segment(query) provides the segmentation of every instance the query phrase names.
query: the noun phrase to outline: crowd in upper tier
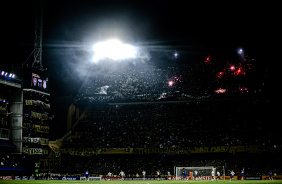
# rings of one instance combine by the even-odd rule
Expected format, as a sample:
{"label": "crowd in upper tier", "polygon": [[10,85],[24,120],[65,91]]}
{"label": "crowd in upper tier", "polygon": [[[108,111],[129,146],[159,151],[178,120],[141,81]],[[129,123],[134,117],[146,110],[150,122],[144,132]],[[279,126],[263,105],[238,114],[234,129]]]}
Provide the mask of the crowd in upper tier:
{"label": "crowd in upper tier", "polygon": [[[249,146],[256,145],[264,152],[275,152],[281,149],[281,139],[278,135],[278,130],[271,126],[270,105],[268,98],[255,95],[257,86],[250,83],[255,78],[248,73],[252,66],[247,63],[242,63],[237,66],[230,66],[218,67],[208,62],[191,67],[187,65],[168,65],[164,66],[142,65],[133,65],[118,69],[111,69],[99,68],[93,71],[93,75],[86,80],[75,99],[76,105],[79,109],[81,114],[85,114],[72,129],[71,135],[63,141],[63,148],[94,148],[98,149],[107,148],[184,148],[222,146]],[[244,166],[249,175],[258,175],[269,172],[270,167],[265,167],[265,162],[256,163],[256,158],[251,154],[246,153],[248,158],[244,160],[245,156],[225,156],[219,155],[208,158],[193,158],[188,155],[119,155],[113,156],[98,155],[91,157],[81,157],[62,154],[62,163],[59,169],[61,173],[81,173],[87,168],[94,174],[100,174],[104,175],[110,171],[117,175],[121,169],[131,175],[141,174],[143,168],[148,174],[152,174],[159,169],[165,174],[168,170],[172,172],[174,166],[206,166],[210,165],[217,166],[225,166],[226,170],[234,170],[238,173]],[[223,95],[219,99],[216,95]],[[144,101],[153,103],[139,103]],[[251,94],[252,97],[243,94]],[[76,167],[70,167],[71,163]]]}
{"label": "crowd in upper tier", "polygon": [[176,147],[224,146],[257,145],[263,146],[265,149],[269,149],[280,140],[274,134],[269,136],[268,132],[273,130],[267,123],[268,119],[268,102],[264,100],[248,100],[243,100],[182,103],[165,104],[135,105],[95,105],[89,106],[86,110],[85,117],[74,127],[72,136],[64,142],[64,147],[72,147],[78,144],[82,147],[101,148],[163,148],[167,147],[171,148]]}
{"label": "crowd in upper tier", "polygon": [[[281,137],[278,136],[278,132],[269,125],[269,105],[268,100],[262,99],[241,99],[243,100],[214,101],[183,103],[140,104],[122,105],[94,105],[88,106],[85,110],[86,114],[72,130],[74,132],[63,143],[63,148],[131,148],[169,148],[227,146],[250,146],[255,145],[260,147],[256,153],[261,151],[265,153],[274,152],[281,149]],[[167,170],[172,170],[174,165],[169,164],[168,157],[161,157],[152,156],[153,159],[148,163],[151,157],[137,154],[130,156],[124,155],[112,156],[79,157],[82,161],[86,158],[86,166],[91,167],[93,173],[106,173],[109,169],[113,172],[117,172],[126,168],[131,175],[137,172],[141,173],[139,168],[145,168],[153,173],[157,168],[158,164],[162,165],[163,173]],[[171,155],[169,157],[176,164],[181,166],[186,165],[191,166],[208,165],[210,161],[215,160],[213,165],[220,166],[226,163],[228,168],[237,170],[241,167],[248,165],[250,174],[258,174],[265,172],[262,168],[264,163],[256,164],[260,168],[255,170],[252,166],[256,161],[251,159],[248,161],[241,157],[236,161],[237,157],[236,154],[225,160],[217,157],[205,158],[200,161],[196,161],[188,156]],[[75,173],[86,167],[82,164],[77,162],[77,167],[64,167],[68,160],[76,156],[62,154],[63,162],[62,171]],[[187,160],[183,161],[180,157],[187,157]],[[248,153],[244,153],[250,158],[253,158]]]}
{"label": "crowd in upper tier", "polygon": [[240,73],[236,73],[234,64],[234,71],[229,65],[217,66],[214,64],[204,62],[193,66],[181,63],[181,64],[176,63],[169,65],[153,65],[141,63],[133,64],[129,64],[125,66],[117,68],[113,67],[105,68],[94,68],[90,75],[86,80],[75,98],[75,101],[100,102],[125,101],[148,101],[157,100],[165,98],[171,98],[179,100],[188,99],[199,99],[211,97],[215,97],[219,93],[225,93],[229,95],[235,95],[253,93],[256,87],[249,84],[251,80],[255,75],[249,75],[251,66],[245,63],[239,65]]}

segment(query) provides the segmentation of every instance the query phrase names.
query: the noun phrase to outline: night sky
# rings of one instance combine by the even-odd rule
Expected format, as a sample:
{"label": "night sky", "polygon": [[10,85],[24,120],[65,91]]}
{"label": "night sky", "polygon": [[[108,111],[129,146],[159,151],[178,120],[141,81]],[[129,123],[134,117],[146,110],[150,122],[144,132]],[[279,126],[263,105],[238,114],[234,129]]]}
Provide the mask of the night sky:
{"label": "night sky", "polygon": [[[257,3],[249,5],[242,2],[230,3],[195,3],[175,1],[63,1],[45,1],[44,5],[43,28],[43,66],[47,67],[53,81],[53,87],[58,95],[75,94],[85,77],[82,72],[73,69],[78,66],[86,65],[91,55],[89,48],[94,43],[114,36],[125,42],[137,45],[148,46],[156,51],[157,55],[165,55],[158,58],[162,59],[171,54],[176,50],[184,56],[185,62],[201,62],[209,53],[219,62],[224,62],[232,59],[236,53],[236,49],[241,48],[249,55],[259,60],[261,48],[267,37],[265,29],[270,23],[268,19],[270,15],[264,10],[268,10],[268,5]],[[5,48],[2,58],[7,58],[10,62],[1,62],[1,65],[12,65],[17,66],[26,61],[33,49],[35,9],[36,1],[21,1],[16,3],[12,2],[6,3],[4,9],[11,10],[1,13],[4,27],[3,31]],[[33,54],[27,63],[32,64]],[[65,86],[71,81],[74,87]]]}

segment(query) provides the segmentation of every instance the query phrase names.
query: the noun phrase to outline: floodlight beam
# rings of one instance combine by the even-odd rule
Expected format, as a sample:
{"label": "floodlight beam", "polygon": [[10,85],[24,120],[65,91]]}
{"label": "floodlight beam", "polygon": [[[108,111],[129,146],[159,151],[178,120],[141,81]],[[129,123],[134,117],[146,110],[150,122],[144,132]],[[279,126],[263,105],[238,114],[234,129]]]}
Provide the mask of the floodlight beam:
{"label": "floodlight beam", "polygon": [[93,47],[94,55],[92,59],[93,62],[97,62],[103,59],[110,59],[115,61],[119,61],[132,58],[136,58],[136,56],[137,52],[135,47],[129,44],[125,44],[118,40],[114,40],[116,39],[112,40],[109,40],[104,42],[100,42],[96,43]]}

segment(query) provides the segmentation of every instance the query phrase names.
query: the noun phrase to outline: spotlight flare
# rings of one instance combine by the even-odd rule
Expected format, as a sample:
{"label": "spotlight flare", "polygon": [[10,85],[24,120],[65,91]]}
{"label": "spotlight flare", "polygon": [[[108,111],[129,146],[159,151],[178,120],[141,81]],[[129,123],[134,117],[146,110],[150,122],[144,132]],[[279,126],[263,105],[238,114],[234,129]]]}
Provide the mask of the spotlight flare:
{"label": "spotlight flare", "polygon": [[103,59],[107,59],[106,58],[116,61],[120,60],[131,59],[136,58],[137,52],[136,48],[133,46],[129,44],[125,44],[118,40],[113,39],[115,40],[110,40],[103,42],[99,42],[94,45],[93,48],[95,54],[93,58],[92,57],[93,62],[97,62]]}

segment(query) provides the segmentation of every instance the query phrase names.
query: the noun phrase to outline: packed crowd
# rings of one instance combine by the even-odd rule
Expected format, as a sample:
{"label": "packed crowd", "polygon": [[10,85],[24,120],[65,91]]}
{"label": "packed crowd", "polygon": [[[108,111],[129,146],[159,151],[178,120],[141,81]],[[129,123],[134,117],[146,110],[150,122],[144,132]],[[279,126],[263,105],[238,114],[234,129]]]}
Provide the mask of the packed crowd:
{"label": "packed crowd", "polygon": [[[253,153],[238,153],[234,155],[229,153],[219,153],[201,156],[201,154],[184,155],[166,154],[158,154],[142,155],[138,154],[128,155],[98,155],[90,157],[84,156],[75,156],[66,154],[62,154],[62,163],[59,169],[61,173],[66,173],[73,174],[83,172],[87,167],[93,175],[106,175],[109,171],[117,175],[121,169],[131,176],[141,175],[142,170],[145,169],[148,175],[155,175],[155,171],[159,169],[164,175],[169,170],[172,174],[174,166],[187,166],[191,167],[204,166],[215,166],[221,168],[224,166],[227,174],[231,169],[238,173],[244,167],[248,175],[257,176],[268,173],[273,166],[276,157],[270,158],[271,153],[281,153],[282,146],[278,131],[269,126],[269,113],[270,105],[268,100],[260,98],[254,99],[247,98],[247,99],[204,101],[185,103],[130,104],[124,105],[117,104],[107,105],[90,105],[85,109],[86,115],[73,129],[70,137],[63,141],[63,148],[77,148],[78,145],[82,148],[169,148],[227,146],[248,146],[257,145],[261,148]],[[277,172],[281,170],[281,166],[276,166]],[[76,167],[69,167],[70,162]],[[258,154],[262,151],[265,154]]]}
{"label": "packed crowd", "polygon": [[[102,74],[98,72],[92,76],[86,81],[85,86],[79,93],[77,97],[79,100],[86,99],[90,101],[105,101],[120,100],[124,99],[129,100],[144,100],[149,99],[153,100],[159,98],[161,93],[168,92],[168,82],[169,76],[164,76],[166,71],[152,66],[144,65],[137,66],[133,66],[122,70],[104,73]],[[168,69],[173,69],[172,67]]]}
{"label": "packed crowd", "polygon": [[[248,70],[252,69],[249,63],[241,64],[237,66],[229,65],[220,68],[208,63],[203,63],[193,67],[182,65],[157,66],[149,65],[134,65],[125,67],[118,70],[103,70],[99,68],[87,79],[75,98],[76,106],[80,109],[80,113],[85,112],[85,116],[72,129],[72,134],[64,140],[62,148],[91,148],[101,149],[106,148],[170,148],[226,146],[249,146],[256,145],[261,149],[254,154],[248,152],[233,155],[229,153],[219,153],[201,156],[197,155],[154,154],[144,155],[139,154],[125,155],[96,155],[91,157],[62,154],[62,160],[57,172],[72,174],[82,174],[87,168],[92,175],[106,175],[109,171],[116,175],[122,170],[129,176],[141,175],[142,170],[146,171],[147,175],[155,175],[156,170],[161,170],[162,174],[174,171],[174,166],[216,166],[223,175],[223,165],[226,173],[232,170],[239,172],[244,167],[248,176],[257,176],[268,173],[273,167],[276,157],[270,158],[270,154],[282,149],[281,141],[278,131],[270,126],[270,103],[268,99],[253,94],[252,98],[244,93],[250,93]],[[225,93],[225,91],[214,92],[219,88],[227,90],[225,97],[230,94],[233,98],[217,98],[218,93]],[[143,104],[139,101],[149,101],[154,103]],[[260,150],[267,154],[257,154]],[[282,166],[277,166],[280,172]],[[109,104],[99,102],[112,102]],[[169,99],[174,99],[170,104]]]}
{"label": "packed crowd", "polygon": [[170,65],[153,65],[141,63],[136,64],[129,64],[116,70],[112,70],[101,68],[93,69],[89,78],[85,80],[85,82],[75,98],[75,101],[100,102],[125,101],[150,101],[159,100],[163,98],[173,98],[179,100],[195,98],[198,99],[207,98],[211,96],[216,96],[216,90],[221,88],[226,89],[229,94],[241,94],[250,91],[249,87],[249,77],[246,72],[234,75],[234,72],[230,71],[230,69],[222,69],[227,66],[223,66],[219,67],[209,63],[201,63],[197,65],[179,64],[175,63]]}
{"label": "packed crowd", "polygon": [[264,147],[264,149],[269,149],[279,142],[279,138],[273,134],[270,136],[266,133],[273,130],[267,124],[269,103],[265,100],[244,100],[203,102],[163,104],[115,105],[95,105],[89,106],[86,110],[86,116],[74,127],[72,136],[64,142],[64,147],[74,147],[78,143],[81,147],[102,148],[163,148],[167,147],[171,148],[175,147],[226,146],[240,146],[259,145]]}

